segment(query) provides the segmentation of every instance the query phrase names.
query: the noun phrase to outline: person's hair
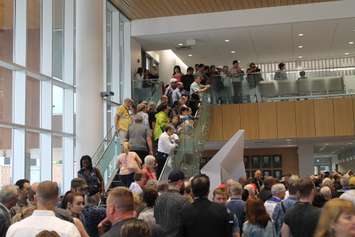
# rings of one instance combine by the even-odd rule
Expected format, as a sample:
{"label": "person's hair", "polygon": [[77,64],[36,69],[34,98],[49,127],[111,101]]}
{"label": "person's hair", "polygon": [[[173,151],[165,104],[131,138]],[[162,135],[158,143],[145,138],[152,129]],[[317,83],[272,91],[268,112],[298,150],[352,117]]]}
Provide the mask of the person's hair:
{"label": "person's hair", "polygon": [[131,147],[129,143],[130,142],[125,141],[126,142],[123,142],[122,146],[123,150],[123,154],[124,152],[127,156],[129,154]]}
{"label": "person's hair", "polygon": [[243,189],[242,195],[241,196],[243,197],[241,197],[243,201],[247,201],[249,197],[249,191],[247,189]]}
{"label": "person's hair", "polygon": [[156,160],[154,156],[152,155],[147,155],[144,159],[144,164],[151,164],[155,163]]}
{"label": "person's hair", "polygon": [[330,200],[332,197],[332,192],[330,188],[331,187],[325,186],[324,186],[319,190],[321,191],[319,191],[322,196],[323,196],[325,200]]}
{"label": "person's hair", "polygon": [[234,65],[235,64],[240,62],[238,60],[234,60],[232,64]]}
{"label": "person's hair", "polygon": [[278,183],[276,184],[274,184],[271,189],[272,195],[276,195],[282,192],[285,192],[286,190],[285,186],[283,185],[285,184]]}
{"label": "person's hair", "polygon": [[246,203],[246,219],[247,219],[249,223],[260,226],[260,227],[265,228],[270,218],[266,211],[263,201],[259,199],[248,199]]}
{"label": "person's hair", "polygon": [[6,204],[10,202],[15,198],[17,197],[18,190],[18,186],[14,185],[6,185],[2,187],[0,191],[0,203]]}
{"label": "person's hair", "polygon": [[180,110],[180,112],[181,114],[186,111],[189,111],[190,109],[190,108],[186,106],[182,106]]}
{"label": "person's hair", "polygon": [[173,126],[169,124],[170,125],[167,125],[164,129],[165,132],[169,132],[167,131],[172,130],[174,131],[175,130]]}
{"label": "person's hair", "polygon": [[222,195],[227,197],[228,196],[225,190],[226,189],[220,188],[216,188],[215,190],[214,188],[213,194],[213,198],[217,195]]}
{"label": "person's hair", "polygon": [[249,65],[250,69],[253,65],[257,65],[253,62],[252,61]]}
{"label": "person's hair", "polygon": [[230,195],[241,195],[243,190],[242,186],[239,182],[236,182],[232,183],[229,189]]}
{"label": "person's hair", "polygon": [[301,198],[309,197],[312,192],[313,191],[315,187],[313,182],[310,178],[306,177],[301,179],[300,178],[299,187],[299,193]]}
{"label": "person's hair", "polygon": [[321,184],[322,188],[324,186],[333,187],[334,183],[333,182],[330,178],[324,178]]}
{"label": "person's hair", "polygon": [[71,204],[73,204],[75,197],[79,196],[83,197],[83,200],[85,200],[84,195],[80,193],[76,192],[71,192],[65,197],[66,199],[64,205],[64,207],[62,208],[67,209],[68,207],[69,202]]}
{"label": "person's hair", "polygon": [[142,103],[141,103],[137,105],[137,112],[143,111],[146,107],[146,105]]}
{"label": "person's hair", "polygon": [[143,173],[139,172],[135,172],[137,173],[134,173],[134,181],[141,181],[143,177]]}
{"label": "person's hair", "polygon": [[146,188],[145,190],[144,188],[143,195],[143,201],[146,203],[147,207],[154,207],[156,199],[157,199],[158,195],[158,194],[157,190],[155,190],[151,188]]}
{"label": "person's hair", "polygon": [[275,178],[272,177],[272,176],[268,176],[264,178],[264,189],[271,189],[271,188],[276,182]]}
{"label": "person's hair", "polygon": [[244,189],[248,191],[249,194],[254,195],[255,195],[255,190],[252,184],[248,184],[244,186]]}
{"label": "person's hair", "polygon": [[29,183],[30,185],[30,181],[27,179],[22,179],[18,180],[15,184],[20,190],[23,190],[24,186],[25,183]]}
{"label": "person's hair", "polygon": [[158,181],[153,179],[149,179],[149,181],[148,179],[145,185],[146,190],[147,189],[151,189],[158,190]]}
{"label": "person's hair", "polygon": [[173,71],[173,75],[175,75],[175,70],[178,69],[181,74],[181,69],[179,65],[175,65]]}
{"label": "person's hair", "polygon": [[92,170],[93,169],[92,160],[90,156],[89,155],[85,155],[81,157],[80,162],[80,169],[83,169],[83,161],[87,160],[86,161],[88,162],[89,166],[89,170]]}
{"label": "person's hair", "polygon": [[286,64],[282,62],[278,64],[278,68],[281,70],[285,65]]}
{"label": "person's hair", "polygon": [[34,237],[60,237],[60,236],[56,231],[52,231],[44,230],[40,232]]}
{"label": "person's hair", "polygon": [[189,67],[188,66],[187,71],[193,71],[195,70],[191,67]]}
{"label": "person's hair", "polygon": [[135,124],[136,123],[142,123],[143,122],[143,118],[140,114],[136,114],[134,117]]}
{"label": "person's hair", "polygon": [[300,76],[305,76],[306,72],[304,71],[300,71],[299,75],[300,73]]}
{"label": "person's hair", "polygon": [[142,67],[138,67],[137,72],[137,73],[141,75],[143,72],[143,68]]}
{"label": "person's hair", "polygon": [[299,178],[297,175],[291,175],[291,176],[288,180],[288,186],[289,194],[292,195],[296,195],[298,191],[299,188],[298,187],[300,179]]}
{"label": "person's hair", "polygon": [[87,186],[87,184],[85,180],[81,178],[73,178],[71,181],[71,189],[76,189],[81,188],[85,186]]}
{"label": "person's hair", "polygon": [[107,204],[112,203],[116,208],[117,209],[123,211],[134,211],[134,203],[133,196],[132,192],[128,189],[124,187],[116,187],[110,191],[107,200]]}
{"label": "person's hair", "polygon": [[210,181],[208,176],[204,174],[202,174],[194,177],[191,181],[191,187],[193,195],[198,198],[205,197],[208,195],[210,187]]}
{"label": "person's hair", "polygon": [[133,100],[129,98],[125,98],[124,101],[125,104],[129,102],[133,102]]}
{"label": "person's hair", "polygon": [[204,67],[204,64],[200,64],[199,63],[198,68]]}
{"label": "person's hair", "polygon": [[166,104],[160,103],[162,104],[159,104],[156,110],[157,114],[158,113],[167,109],[168,107],[168,105]]}
{"label": "person's hair", "polygon": [[133,219],[129,221],[122,225],[120,232],[121,235],[119,236],[126,237],[151,237],[152,235],[151,229],[150,228],[148,224],[142,220],[137,219]]}
{"label": "person's hair", "polygon": [[332,227],[337,221],[341,214],[345,213],[349,213],[350,214],[355,215],[355,208],[352,202],[350,201],[337,198],[336,198],[326,202],[326,203],[322,209],[317,228],[316,228],[314,237],[335,237],[334,233],[333,232]]}
{"label": "person's hair", "polygon": [[56,182],[48,181],[44,181],[40,183],[39,183],[36,194],[37,200],[45,203],[55,201],[57,200],[59,194],[59,190],[58,186]]}

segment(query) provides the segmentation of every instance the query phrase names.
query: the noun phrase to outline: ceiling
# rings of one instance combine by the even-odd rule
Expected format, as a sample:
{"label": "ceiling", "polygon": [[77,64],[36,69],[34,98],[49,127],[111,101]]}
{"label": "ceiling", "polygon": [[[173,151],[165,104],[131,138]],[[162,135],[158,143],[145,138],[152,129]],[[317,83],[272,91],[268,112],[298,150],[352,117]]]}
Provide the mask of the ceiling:
{"label": "ceiling", "polygon": [[[351,45],[347,43],[355,40],[355,18],[346,18],[340,19],[293,23],[235,28],[194,32],[187,32],[158,35],[142,36],[138,39],[145,51],[171,49],[188,65],[193,65],[196,63],[201,63],[219,65],[230,65],[234,59],[240,59],[245,66],[250,62],[255,62],[259,63],[263,62],[296,61],[300,55],[304,59],[327,58],[344,57],[345,52],[349,52],[351,57],[355,55],[355,44]],[[197,43],[190,49],[177,49],[177,45],[181,43],[186,44],[186,40],[194,39]],[[301,49],[297,48],[300,44],[304,47]],[[235,55],[230,52],[235,50]],[[303,34],[302,38],[297,34]],[[229,39],[229,43],[224,41]]]}
{"label": "ceiling", "polygon": [[216,12],[225,11],[260,8],[280,6],[302,4],[324,2],[335,1],[337,0],[148,0],[111,0],[112,3],[125,14],[128,18],[133,20],[136,19],[151,18],[169,16],[173,16],[193,14]]}

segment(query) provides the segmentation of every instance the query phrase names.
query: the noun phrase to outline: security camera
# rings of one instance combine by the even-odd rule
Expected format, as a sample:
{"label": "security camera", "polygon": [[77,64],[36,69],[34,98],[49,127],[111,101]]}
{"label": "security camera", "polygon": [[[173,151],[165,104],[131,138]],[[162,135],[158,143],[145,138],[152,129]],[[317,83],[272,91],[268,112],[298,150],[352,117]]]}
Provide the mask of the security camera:
{"label": "security camera", "polygon": [[103,91],[105,92],[101,92],[100,94],[102,98],[104,98],[114,96],[114,92],[110,91]]}

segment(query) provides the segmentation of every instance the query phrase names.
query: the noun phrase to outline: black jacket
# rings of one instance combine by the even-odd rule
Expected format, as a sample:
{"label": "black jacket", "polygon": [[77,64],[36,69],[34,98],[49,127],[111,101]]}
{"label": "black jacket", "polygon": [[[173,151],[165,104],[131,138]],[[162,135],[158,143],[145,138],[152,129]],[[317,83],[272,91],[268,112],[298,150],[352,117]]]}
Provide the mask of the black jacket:
{"label": "black jacket", "polygon": [[184,208],[182,212],[182,230],[181,230],[183,237],[195,237],[199,236],[208,237],[231,237],[233,234],[233,226],[234,222],[230,214],[228,214],[226,207],[216,203],[211,202],[206,198],[202,198],[200,199],[196,199],[194,203]]}

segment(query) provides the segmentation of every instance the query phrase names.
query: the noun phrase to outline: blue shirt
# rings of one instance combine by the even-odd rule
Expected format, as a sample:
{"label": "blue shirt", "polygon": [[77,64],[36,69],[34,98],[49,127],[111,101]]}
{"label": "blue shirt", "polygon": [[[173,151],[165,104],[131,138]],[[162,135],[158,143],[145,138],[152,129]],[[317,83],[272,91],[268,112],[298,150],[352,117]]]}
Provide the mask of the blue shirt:
{"label": "blue shirt", "polygon": [[100,222],[106,217],[106,209],[101,207],[91,206],[93,205],[88,205],[86,206],[85,206],[81,213],[80,218],[87,232],[90,237],[99,237],[98,229],[97,227]]}
{"label": "blue shirt", "polygon": [[243,223],[245,222],[245,215],[246,205],[244,201],[239,198],[231,198],[231,200],[227,202],[226,206],[230,212],[236,216],[238,220],[240,230],[242,230]]}
{"label": "blue shirt", "polygon": [[[273,212],[272,218],[274,221],[275,228],[276,234],[277,236],[281,236],[281,228],[284,221],[284,217],[287,209],[291,207],[297,202],[297,198],[295,197],[288,197],[288,198],[277,204]],[[283,207],[281,206],[283,205]],[[282,202],[282,205],[281,204]]]}
{"label": "blue shirt", "polygon": [[274,237],[274,229],[273,225],[271,221],[268,221],[268,222],[265,228],[263,228],[257,225],[252,224],[247,221],[247,222],[244,223],[243,228],[243,236],[246,237]]}

